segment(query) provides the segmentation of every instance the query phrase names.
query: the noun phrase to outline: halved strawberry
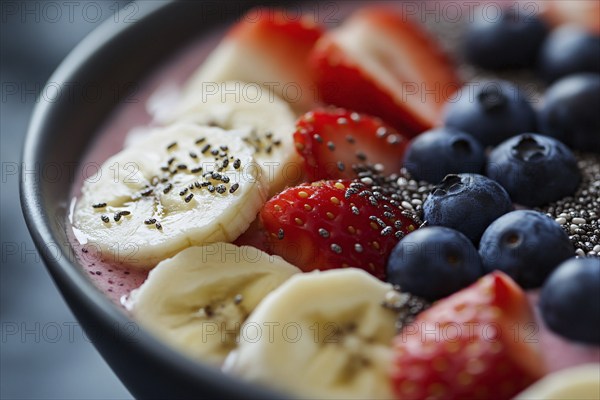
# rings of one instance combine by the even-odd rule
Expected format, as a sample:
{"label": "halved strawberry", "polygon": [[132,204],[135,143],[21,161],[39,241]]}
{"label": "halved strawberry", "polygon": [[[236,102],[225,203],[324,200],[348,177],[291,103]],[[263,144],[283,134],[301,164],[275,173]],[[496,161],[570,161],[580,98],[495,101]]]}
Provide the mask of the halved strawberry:
{"label": "halved strawberry", "polygon": [[403,157],[408,141],[404,136],[377,118],[339,108],[316,109],[305,114],[297,121],[294,139],[298,152],[304,157],[307,169],[306,173],[309,180],[355,178],[357,175],[352,165],[371,165],[380,164],[383,168],[382,172],[387,174],[398,173],[402,165]]}
{"label": "halved strawberry", "polygon": [[534,323],[532,312],[524,292],[506,275],[501,272],[494,272],[482,278],[471,286],[437,303],[425,311],[395,339],[394,346],[395,355],[392,381],[398,399],[509,399],[545,374],[543,363],[537,347],[537,327]]}
{"label": "halved strawberry", "polygon": [[346,180],[337,181],[322,181],[286,189],[268,201],[260,213],[262,224],[268,236],[267,243],[271,252],[281,256],[304,271],[354,267],[363,269],[381,279],[385,278],[385,269],[388,257],[396,243],[405,235],[415,230],[419,222],[403,209],[398,202],[372,187],[363,183]]}
{"label": "halved strawberry", "polygon": [[[297,112],[305,112],[314,107],[317,102],[315,89],[307,66],[308,56],[314,45],[324,31],[309,16],[301,16],[281,10],[264,8],[257,8],[248,12],[229,32],[204,63],[202,67],[193,79],[193,88],[207,83],[211,84],[232,80],[259,84],[288,101]],[[263,93],[267,97],[270,93]]]}
{"label": "halved strawberry", "polygon": [[318,41],[311,56],[311,66],[321,98],[327,103],[378,116],[391,125],[414,136],[430,128],[440,121],[442,107],[446,101],[461,86],[452,65],[435,42],[418,24],[391,8],[373,6],[360,9],[338,28],[328,32]]}

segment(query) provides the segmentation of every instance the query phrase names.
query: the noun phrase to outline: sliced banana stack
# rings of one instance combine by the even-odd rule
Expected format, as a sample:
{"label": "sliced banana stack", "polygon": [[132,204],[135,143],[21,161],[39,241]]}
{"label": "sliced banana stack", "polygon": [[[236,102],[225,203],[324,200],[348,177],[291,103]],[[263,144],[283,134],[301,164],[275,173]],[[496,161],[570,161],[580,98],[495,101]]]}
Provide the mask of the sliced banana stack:
{"label": "sliced banana stack", "polygon": [[232,241],[245,231],[266,199],[266,186],[260,168],[254,160],[254,149],[249,144],[219,128],[198,126],[191,124],[179,124],[166,128],[158,129],[147,135],[145,139],[113,156],[102,165],[100,172],[85,182],[73,214],[73,225],[82,241],[94,247],[104,260],[142,268],[152,268],[160,261],[177,253],[186,247],[222,241]]}
{"label": "sliced banana stack", "polygon": [[515,400],[595,400],[600,399],[600,364],[596,363],[592,363],[570,368],[553,373],[545,377],[527,389],[516,397]]}
{"label": "sliced banana stack", "polygon": [[323,399],[373,399],[394,398],[389,377],[392,361],[391,342],[396,333],[395,326],[396,314],[381,305],[392,290],[391,285],[383,283],[362,270],[348,269],[314,272],[294,276],[268,295],[258,306],[241,328],[238,348],[226,361],[223,369],[238,375],[249,381],[260,382],[303,397]]}
{"label": "sliced banana stack", "polygon": [[287,103],[275,95],[256,84],[236,81],[206,83],[202,90],[190,91],[161,123],[190,122],[202,125],[212,125],[236,132],[229,133],[238,135],[255,149],[254,157],[261,165],[269,185],[270,195],[274,195],[286,187],[295,185],[302,177],[302,161],[294,146],[293,135],[295,128],[295,116]]}
{"label": "sliced banana stack", "polygon": [[182,352],[201,361],[221,365],[229,352],[236,347],[238,333],[243,322],[265,296],[299,270],[279,257],[269,255],[255,248],[247,246],[240,247],[225,243],[216,243],[211,245],[189,248],[162,262],[152,271],[144,284],[132,292],[126,305],[137,321]]}

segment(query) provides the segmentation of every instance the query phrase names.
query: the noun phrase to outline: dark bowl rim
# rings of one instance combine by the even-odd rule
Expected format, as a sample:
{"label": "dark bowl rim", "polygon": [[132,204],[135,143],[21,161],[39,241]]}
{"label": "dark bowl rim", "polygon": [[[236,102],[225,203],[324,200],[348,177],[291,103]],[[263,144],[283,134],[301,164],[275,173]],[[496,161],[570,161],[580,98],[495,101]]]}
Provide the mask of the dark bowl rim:
{"label": "dark bowl rim", "polygon": [[[19,179],[19,191],[23,215],[30,234],[38,251],[53,279],[70,287],[87,309],[96,310],[96,317],[106,324],[128,324],[136,323],[95,286],[83,273],[80,267],[61,249],[60,257],[52,256],[43,250],[45,243],[52,243],[55,238],[50,228],[49,213],[44,206],[38,179],[30,179],[25,168],[21,168]],[[162,360],[168,368],[185,377],[214,384],[216,390],[220,388],[231,393],[233,385],[239,387],[239,395],[248,398],[274,399],[288,397],[263,387],[248,383],[224,373],[209,365],[194,361],[184,356],[141,328],[140,328],[131,344],[152,355],[154,359]],[[67,82],[82,69],[86,60],[114,39],[134,29],[141,21],[179,3],[172,0],[147,3],[141,9],[136,23],[126,23],[107,20],[91,31],[66,57],[47,81],[46,85],[53,82]],[[43,145],[48,133],[42,128],[62,102],[60,100],[55,102],[38,101],[33,111],[26,134],[22,152],[21,165],[36,165],[44,151]],[[196,392],[195,397],[203,395]]]}

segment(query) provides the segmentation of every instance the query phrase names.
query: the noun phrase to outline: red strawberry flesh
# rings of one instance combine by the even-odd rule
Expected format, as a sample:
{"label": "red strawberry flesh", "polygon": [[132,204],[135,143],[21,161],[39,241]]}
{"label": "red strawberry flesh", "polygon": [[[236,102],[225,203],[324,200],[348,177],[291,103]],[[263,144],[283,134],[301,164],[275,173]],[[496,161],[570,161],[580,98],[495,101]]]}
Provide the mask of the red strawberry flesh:
{"label": "red strawberry flesh", "polygon": [[304,271],[354,267],[363,269],[381,279],[385,278],[385,268],[389,254],[400,238],[416,229],[418,225],[416,220],[402,213],[404,210],[394,201],[387,200],[382,196],[376,197],[368,186],[347,180],[325,181],[303,185],[287,189],[267,202],[260,214],[261,221],[266,232],[269,250],[297,266]]}
{"label": "red strawberry flesh", "polygon": [[374,6],[364,8],[355,13],[340,27],[325,34],[317,43],[312,53],[310,63],[321,98],[327,103],[378,116],[397,129],[408,132],[412,137],[434,126],[440,121],[443,104],[462,86],[449,60],[442,52],[435,41],[415,21],[391,8]]}
{"label": "red strawberry flesh", "polygon": [[384,174],[398,173],[402,166],[404,152],[408,143],[407,139],[393,128],[385,124],[378,118],[338,108],[327,108],[314,110],[304,115],[297,121],[294,139],[298,151],[306,161],[306,173],[309,180],[314,181],[324,179],[349,179],[357,177],[355,166],[373,165],[378,164]]}
{"label": "red strawberry flesh", "polygon": [[500,272],[495,272],[482,278],[471,286],[439,302],[418,316],[414,323],[408,326],[395,340],[395,368],[391,376],[398,398],[425,399],[461,399],[466,398],[489,399],[509,399],[542,376],[545,372],[542,359],[537,347],[537,327],[525,293],[507,276]]}

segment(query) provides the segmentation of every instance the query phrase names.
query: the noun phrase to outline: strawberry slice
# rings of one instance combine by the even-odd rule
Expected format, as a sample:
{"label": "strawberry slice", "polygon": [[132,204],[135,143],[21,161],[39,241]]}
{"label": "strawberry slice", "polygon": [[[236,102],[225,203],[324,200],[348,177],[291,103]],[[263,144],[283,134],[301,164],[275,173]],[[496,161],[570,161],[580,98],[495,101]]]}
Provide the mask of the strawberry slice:
{"label": "strawberry slice", "polygon": [[314,181],[322,179],[350,179],[358,176],[353,166],[381,164],[385,174],[398,173],[402,166],[403,154],[409,141],[394,129],[384,124],[380,119],[339,108],[328,108],[315,110],[305,114],[297,121],[294,139],[298,152],[305,158],[307,170],[306,174],[309,180]]}
{"label": "strawberry slice", "polygon": [[417,228],[419,221],[400,206],[399,202],[376,190],[374,186],[369,186],[357,181],[340,180],[336,181],[323,181],[289,188],[269,200],[261,211],[260,216],[265,231],[270,252],[281,256],[304,271],[354,267],[363,269],[381,279],[385,278],[386,263],[389,255],[396,243],[404,236]]}
{"label": "strawberry slice", "polygon": [[[257,8],[248,12],[229,32],[204,63],[193,79],[192,87],[210,92],[218,82],[233,80],[259,84],[286,100],[298,112],[305,112],[314,107],[316,103],[316,91],[307,64],[309,55],[314,45],[323,33],[323,29],[314,22],[314,18],[307,16],[300,17],[282,10],[263,8]],[[261,93],[266,97],[270,93]]]}
{"label": "strawberry slice", "polygon": [[537,327],[533,322],[533,315],[524,292],[506,275],[500,272],[494,272],[482,278],[471,286],[441,301],[422,313],[396,337],[394,344],[395,359],[392,379],[397,398],[424,399],[510,399],[545,373],[541,356],[537,348]]}
{"label": "strawberry slice", "polygon": [[320,96],[327,103],[378,116],[399,130],[409,132],[411,137],[431,128],[440,121],[442,107],[446,101],[461,86],[452,66],[435,42],[421,27],[393,9],[373,6],[360,9],[338,28],[328,32],[318,41],[312,53],[310,63]]}

